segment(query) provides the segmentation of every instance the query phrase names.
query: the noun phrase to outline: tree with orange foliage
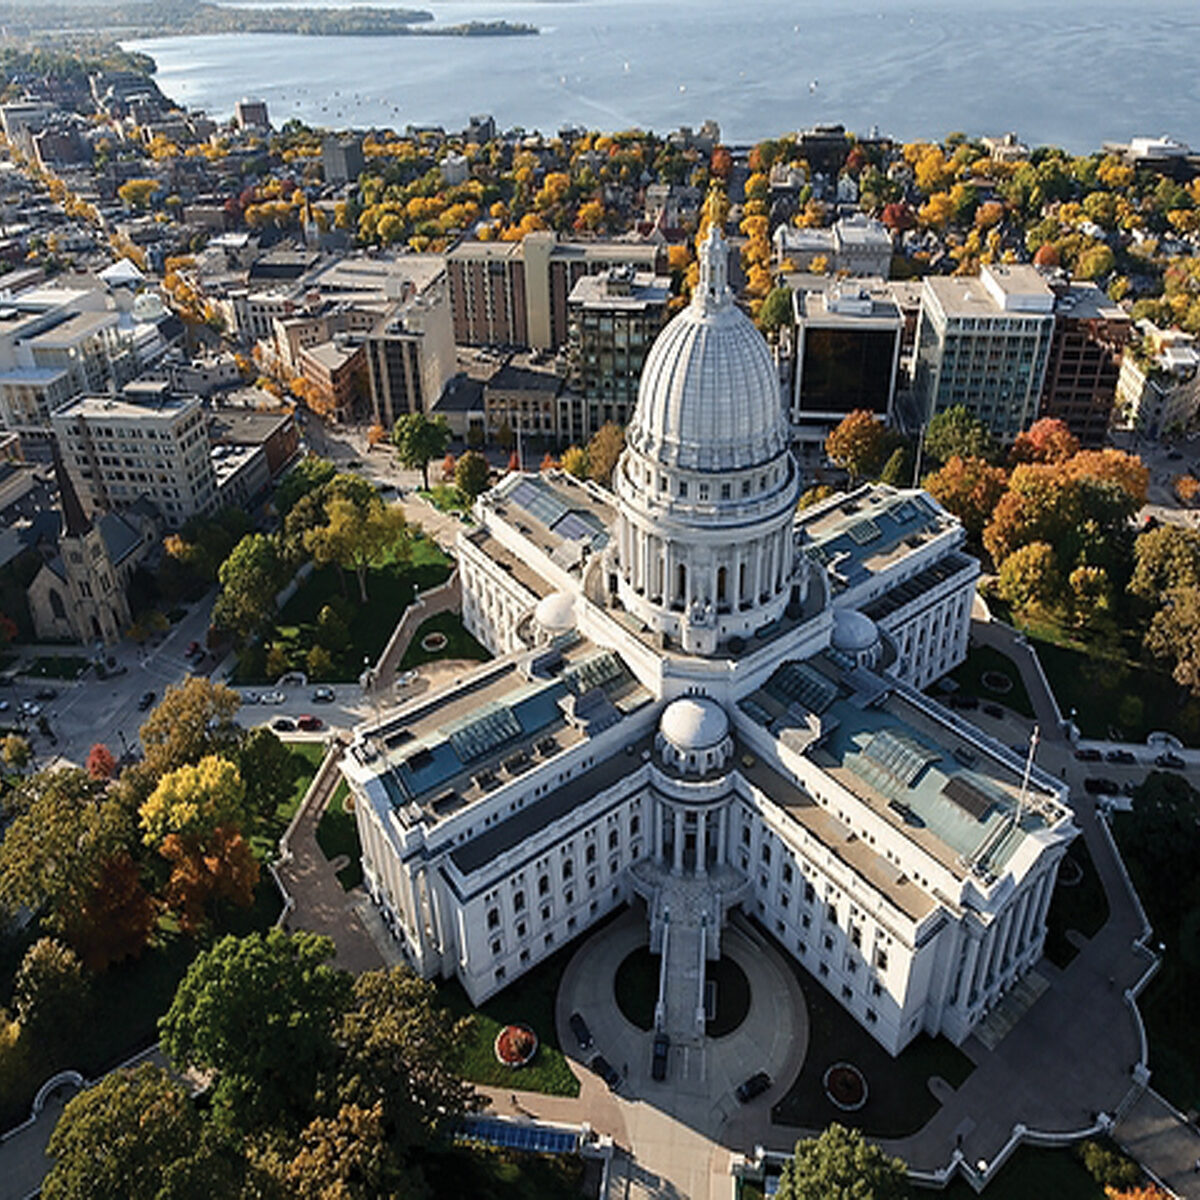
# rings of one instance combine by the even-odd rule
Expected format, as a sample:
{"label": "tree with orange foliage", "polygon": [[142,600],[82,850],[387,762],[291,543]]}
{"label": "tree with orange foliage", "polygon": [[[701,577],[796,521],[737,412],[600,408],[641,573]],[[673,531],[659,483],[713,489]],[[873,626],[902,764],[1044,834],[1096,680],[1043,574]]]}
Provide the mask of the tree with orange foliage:
{"label": "tree with orange foliage", "polygon": [[176,913],[185,932],[194,933],[203,927],[206,909],[210,901],[225,901],[242,908],[251,907],[260,872],[259,865],[243,835],[235,827],[217,827],[205,840],[176,834],[168,835],[159,849],[160,854],[173,866],[163,894],[167,906]]}
{"label": "tree with orange foliage", "polygon": [[368,447],[373,448],[378,445],[385,444],[388,440],[388,434],[383,425],[377,422],[370,427],[367,434]]}
{"label": "tree with orange foliage", "polygon": [[889,434],[884,424],[870,410],[860,409],[849,413],[828,435],[825,445],[826,452],[835,463],[848,471],[853,482],[863,475],[871,475],[881,467],[889,444]]}
{"label": "tree with orange foliage", "polygon": [[1200,496],[1200,481],[1190,474],[1177,476],[1172,483],[1174,493],[1179,501],[1186,505],[1193,505]]}
{"label": "tree with orange foliage", "polygon": [[729,150],[723,145],[718,145],[713,150],[710,162],[710,170],[713,175],[722,180],[727,180],[732,169],[732,156]]}
{"label": "tree with orange foliage", "polygon": [[138,957],[147,944],[157,924],[159,906],[142,884],[138,866],[127,853],[121,853],[101,863],[93,885],[78,906],[65,919],[64,935],[87,967],[94,971],[103,970],[112,963]]}
{"label": "tree with orange foliage", "polygon": [[560,467],[559,460],[550,452],[546,452],[541,462],[539,469],[542,472],[554,471]]}
{"label": "tree with orange foliage", "polygon": [[112,778],[116,768],[116,759],[106,745],[102,743],[96,743],[90,749],[86,762],[86,770],[91,778],[97,780],[107,780]]}
{"label": "tree with orange foliage", "polygon": [[1149,476],[1149,469],[1144,466],[1140,458],[1111,447],[1106,447],[1100,450],[1087,450],[1078,452],[1062,465],[1070,477],[1074,479],[1114,483],[1126,493],[1137,509],[1143,506],[1147,499]]}
{"label": "tree with orange foliage", "polygon": [[978,539],[1007,487],[1007,475],[1003,468],[994,466],[981,458],[954,455],[941,469],[923,479],[923,487],[949,511],[959,518],[971,539]]}
{"label": "tree with orange foliage", "polygon": [[506,469],[509,473],[521,470],[521,461],[515,448],[510,455]]}
{"label": "tree with orange foliage", "polygon": [[1018,435],[1009,451],[1009,461],[1011,465],[1034,462],[1043,463],[1061,462],[1073,457],[1079,450],[1078,441],[1061,419],[1046,417],[1034,422],[1029,429]]}

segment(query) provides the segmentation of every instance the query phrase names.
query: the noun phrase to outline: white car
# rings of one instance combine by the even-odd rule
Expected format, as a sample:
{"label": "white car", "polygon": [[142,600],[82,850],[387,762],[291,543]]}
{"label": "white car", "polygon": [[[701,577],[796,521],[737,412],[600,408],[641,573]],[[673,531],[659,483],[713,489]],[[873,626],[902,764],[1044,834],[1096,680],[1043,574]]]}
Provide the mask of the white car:
{"label": "white car", "polygon": [[263,693],[258,701],[264,705],[279,705],[285,703],[286,697],[282,691],[275,690]]}
{"label": "white car", "polygon": [[416,682],[419,676],[419,672],[415,669],[411,669],[398,673],[395,679],[395,686],[399,687],[406,686]]}
{"label": "white car", "polygon": [[33,700],[25,700],[21,702],[21,711],[25,716],[32,717],[38,717],[41,713],[41,706]]}
{"label": "white car", "polygon": [[245,704],[258,704],[260,701],[260,694],[252,691],[242,693],[242,702]]}

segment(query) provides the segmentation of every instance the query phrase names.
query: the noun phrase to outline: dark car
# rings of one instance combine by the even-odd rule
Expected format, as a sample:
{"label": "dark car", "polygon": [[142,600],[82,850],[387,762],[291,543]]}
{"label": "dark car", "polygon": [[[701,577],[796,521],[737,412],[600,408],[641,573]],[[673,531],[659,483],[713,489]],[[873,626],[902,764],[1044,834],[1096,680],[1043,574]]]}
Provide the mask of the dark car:
{"label": "dark car", "polygon": [[1114,749],[1108,751],[1105,755],[1105,759],[1108,763],[1127,765],[1132,765],[1136,764],[1136,756],[1130,751],[1122,749]]}
{"label": "dark car", "polygon": [[54,688],[48,687],[40,687],[35,693],[35,698],[43,702],[54,700],[57,696],[57,692]]}
{"label": "dark car", "polygon": [[1181,770],[1185,768],[1185,763],[1183,759],[1177,755],[1169,751],[1165,751],[1155,758],[1155,762],[1157,766],[1174,770]]}
{"label": "dark car", "polygon": [[603,1055],[596,1055],[591,1059],[590,1068],[596,1075],[603,1079],[609,1089],[615,1091],[620,1087],[621,1077]]}
{"label": "dark car", "polygon": [[667,1074],[668,1060],[670,1045],[670,1039],[668,1035],[660,1032],[655,1035],[653,1043],[652,1070],[652,1076],[655,1081],[665,1081]]}
{"label": "dark car", "polygon": [[1101,777],[1089,777],[1084,780],[1084,790],[1092,795],[1114,795],[1119,793],[1119,786],[1115,781]]}
{"label": "dark car", "polygon": [[312,694],[312,700],[315,702],[326,703],[333,702],[335,698],[335,693],[332,687],[323,685],[315,688]]}
{"label": "dark car", "polygon": [[190,659],[201,656],[205,653],[204,648],[199,641],[193,640],[189,644],[185,652],[185,657]]}
{"label": "dark car", "polygon": [[735,1093],[739,1102],[746,1103],[763,1093],[770,1087],[771,1081],[769,1075],[763,1071],[759,1071],[749,1077],[737,1087]]}
{"label": "dark car", "polygon": [[311,714],[305,714],[298,717],[296,721],[297,726],[300,730],[309,731],[315,731],[319,730],[323,727],[323,723],[321,719]]}
{"label": "dark car", "polygon": [[958,694],[950,696],[949,703],[952,708],[963,710],[972,710],[978,708],[980,703],[979,699],[975,696],[967,694]]}
{"label": "dark car", "polygon": [[290,732],[295,730],[296,726],[295,722],[291,719],[286,717],[279,717],[274,720],[271,725],[272,729],[278,732]]}
{"label": "dark car", "polygon": [[1073,753],[1076,760],[1084,762],[1098,762],[1102,760],[1102,754],[1100,750],[1093,748],[1080,748]]}
{"label": "dark car", "polygon": [[989,716],[1001,720],[1004,716],[1004,710],[1000,705],[993,703],[987,703],[982,705],[982,711]]}
{"label": "dark car", "polygon": [[580,1048],[585,1051],[591,1049],[594,1043],[592,1035],[586,1022],[580,1013],[575,1012],[570,1015],[568,1024]]}
{"label": "dark car", "polygon": [[146,711],[153,705],[156,699],[156,693],[151,690],[142,694],[137,703],[137,707],[139,711]]}

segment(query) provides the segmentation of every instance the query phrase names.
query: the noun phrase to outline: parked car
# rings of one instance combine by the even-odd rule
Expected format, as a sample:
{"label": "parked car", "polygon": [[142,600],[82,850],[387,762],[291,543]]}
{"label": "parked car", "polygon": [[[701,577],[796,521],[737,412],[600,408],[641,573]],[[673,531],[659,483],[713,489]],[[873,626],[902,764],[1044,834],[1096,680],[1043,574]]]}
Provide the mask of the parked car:
{"label": "parked car", "polygon": [[952,708],[964,710],[973,710],[978,708],[980,703],[978,697],[968,694],[955,694],[950,697],[949,703]]}
{"label": "parked car", "polygon": [[1110,763],[1126,765],[1134,765],[1137,761],[1136,756],[1130,751],[1123,749],[1113,749],[1105,753],[1105,760]]}
{"label": "parked car", "polygon": [[574,1012],[570,1015],[568,1023],[572,1033],[575,1037],[580,1049],[587,1051],[593,1046],[594,1041],[586,1022],[580,1013]]}
{"label": "parked car", "polygon": [[20,709],[23,714],[28,717],[36,717],[40,715],[41,711],[41,706],[31,699],[26,699],[21,702]]}
{"label": "parked car", "polygon": [[1155,764],[1160,767],[1175,770],[1183,770],[1186,764],[1181,757],[1168,750],[1155,757]]}
{"label": "parked car", "polygon": [[315,688],[312,693],[312,701],[322,703],[329,703],[335,701],[335,693],[332,687],[326,685],[322,685]]}
{"label": "parked car", "polygon": [[1092,795],[1114,795],[1119,793],[1119,786],[1115,781],[1102,777],[1089,777],[1084,780],[1084,790]]}
{"label": "parked car", "polygon": [[139,711],[146,711],[153,705],[156,699],[156,691],[150,690],[143,693],[136,704]]}
{"label": "parked car", "polygon": [[271,724],[272,729],[278,732],[291,732],[296,729],[296,725],[295,721],[287,717],[278,717]]}
{"label": "parked car", "polygon": [[285,694],[281,691],[276,690],[263,693],[260,697],[260,703],[266,705],[276,705],[283,704],[286,700]]}
{"label": "parked car", "polygon": [[7,712],[10,707],[10,702],[6,699],[0,699],[0,712]]}
{"label": "parked car", "polygon": [[1102,754],[1100,750],[1095,748],[1079,748],[1074,753],[1075,759],[1082,762],[1098,762],[1102,760]]}
{"label": "parked car", "polygon": [[749,1077],[734,1090],[738,1100],[742,1103],[746,1103],[760,1095],[770,1087],[771,1081],[769,1075],[763,1071],[759,1071]]}
{"label": "parked car", "polygon": [[395,687],[406,686],[416,682],[419,676],[419,672],[414,669],[410,669],[398,673],[395,679]]}
{"label": "parked car", "polygon": [[253,691],[242,692],[241,699],[244,704],[252,705],[260,703],[260,693]]}
{"label": "parked car", "polygon": [[667,1034],[660,1032],[655,1035],[653,1042],[652,1071],[652,1078],[657,1081],[666,1080],[669,1055],[670,1039]]}
{"label": "parked car", "polygon": [[1000,705],[993,703],[986,703],[982,705],[982,711],[989,716],[1001,720],[1004,716],[1004,710]]}
{"label": "parked car", "polygon": [[199,641],[193,640],[189,644],[185,652],[185,657],[190,659],[195,658],[202,657],[205,652],[203,645]]}
{"label": "parked car", "polygon": [[310,714],[302,714],[296,720],[297,728],[304,731],[315,731],[320,730],[323,726],[323,721],[319,718]]}
{"label": "parked car", "polygon": [[621,1076],[602,1055],[595,1055],[590,1062],[590,1069],[606,1083],[610,1090],[615,1091],[621,1086]]}

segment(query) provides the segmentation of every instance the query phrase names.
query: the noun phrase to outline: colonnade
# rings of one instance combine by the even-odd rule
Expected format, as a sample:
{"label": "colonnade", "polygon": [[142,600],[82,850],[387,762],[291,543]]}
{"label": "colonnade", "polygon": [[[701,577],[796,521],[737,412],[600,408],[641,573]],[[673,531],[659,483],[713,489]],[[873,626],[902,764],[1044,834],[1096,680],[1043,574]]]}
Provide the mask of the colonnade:
{"label": "colonnade", "polygon": [[[667,803],[660,800],[656,805],[654,817],[654,852],[656,861],[665,863],[667,859],[667,825],[671,825],[670,848],[670,866],[673,874],[680,875],[689,869],[697,876],[707,875],[710,847],[713,851],[713,861],[717,866],[725,861],[729,820],[727,807],[723,804],[718,807],[695,808]],[[691,855],[685,853],[689,831],[695,834]],[[689,823],[688,816],[694,816],[694,823]]]}

